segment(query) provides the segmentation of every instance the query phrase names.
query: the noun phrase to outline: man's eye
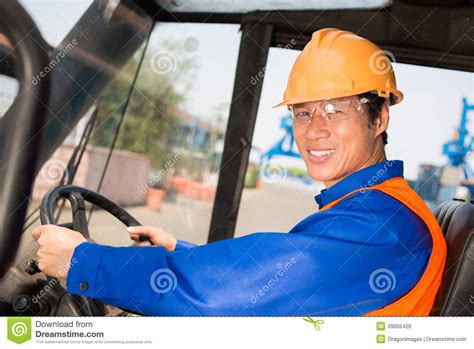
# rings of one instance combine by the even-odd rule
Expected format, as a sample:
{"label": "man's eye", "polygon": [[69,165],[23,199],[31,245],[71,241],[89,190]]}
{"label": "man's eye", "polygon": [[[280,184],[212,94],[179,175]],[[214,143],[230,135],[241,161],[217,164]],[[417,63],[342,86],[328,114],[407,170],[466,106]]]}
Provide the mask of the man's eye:
{"label": "man's eye", "polygon": [[299,120],[303,120],[307,118],[309,118],[309,112],[305,111],[303,111],[295,113],[295,119]]}

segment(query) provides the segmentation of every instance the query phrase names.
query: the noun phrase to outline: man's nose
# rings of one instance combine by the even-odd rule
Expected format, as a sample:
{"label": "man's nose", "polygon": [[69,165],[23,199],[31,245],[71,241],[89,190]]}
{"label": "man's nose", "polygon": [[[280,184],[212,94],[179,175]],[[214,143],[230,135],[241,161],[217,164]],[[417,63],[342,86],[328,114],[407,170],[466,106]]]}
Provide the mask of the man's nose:
{"label": "man's nose", "polygon": [[316,139],[327,138],[330,136],[331,132],[328,124],[328,120],[322,116],[318,110],[314,111],[312,119],[310,123],[307,127],[306,134],[306,138],[314,140]]}

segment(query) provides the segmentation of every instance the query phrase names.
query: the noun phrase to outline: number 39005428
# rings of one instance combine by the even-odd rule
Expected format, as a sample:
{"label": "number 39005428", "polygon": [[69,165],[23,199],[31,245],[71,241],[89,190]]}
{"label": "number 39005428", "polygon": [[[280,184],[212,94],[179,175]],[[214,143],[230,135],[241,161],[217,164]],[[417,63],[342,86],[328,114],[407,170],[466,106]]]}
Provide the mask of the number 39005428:
{"label": "number 39005428", "polygon": [[387,328],[390,329],[411,329],[411,324],[387,324]]}

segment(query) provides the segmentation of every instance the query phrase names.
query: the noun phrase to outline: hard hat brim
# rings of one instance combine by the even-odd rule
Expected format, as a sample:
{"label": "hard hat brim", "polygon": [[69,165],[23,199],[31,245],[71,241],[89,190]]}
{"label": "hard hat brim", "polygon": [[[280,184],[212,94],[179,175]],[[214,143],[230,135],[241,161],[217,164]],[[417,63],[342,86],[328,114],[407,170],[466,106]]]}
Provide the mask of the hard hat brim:
{"label": "hard hat brim", "polygon": [[[297,104],[316,101],[339,98],[353,96],[368,92],[373,91],[372,89],[362,89],[358,91],[356,90],[347,91],[346,93],[340,92],[336,94],[332,91],[332,93],[325,94],[320,96],[291,98],[283,101],[273,106],[272,109],[275,108]],[[399,103],[403,100],[404,96],[402,92],[398,90],[394,89],[389,89],[389,91],[384,92],[389,92],[393,97],[391,99],[391,106],[395,105]]]}

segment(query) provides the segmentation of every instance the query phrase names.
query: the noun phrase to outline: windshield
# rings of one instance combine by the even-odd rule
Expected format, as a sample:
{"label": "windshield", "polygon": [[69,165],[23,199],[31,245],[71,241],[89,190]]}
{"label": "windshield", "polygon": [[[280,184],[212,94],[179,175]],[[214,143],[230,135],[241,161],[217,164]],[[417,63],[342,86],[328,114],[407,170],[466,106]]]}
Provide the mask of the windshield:
{"label": "windshield", "polygon": [[[26,9],[34,14],[40,30],[45,36],[51,47],[43,48],[49,51],[50,62],[32,78],[39,82],[46,74],[51,74],[52,88],[48,105],[48,119],[42,135],[40,164],[30,200],[29,215],[25,222],[25,231],[39,223],[38,207],[41,199],[48,190],[60,184],[77,184],[93,189],[97,189],[95,182],[84,181],[83,166],[95,165],[89,170],[100,175],[105,169],[105,161],[93,164],[88,155],[77,151],[84,142],[86,125],[90,125],[93,118],[101,120],[96,125],[99,130],[105,123],[114,133],[115,114],[123,114],[126,100],[131,88],[134,74],[138,72],[137,58],[144,52],[145,43],[153,27],[153,21],[131,2],[124,1],[120,3],[98,0],[59,5],[64,16],[56,22],[58,2],[41,2],[41,10],[35,3],[25,2]],[[111,148],[112,140],[107,134],[95,135],[88,133],[87,139],[105,138],[92,144]],[[104,103],[110,93],[106,89],[120,84],[120,88],[115,88],[113,98]],[[14,81],[9,84],[3,84],[14,97],[16,93]],[[104,108],[104,114],[97,113],[100,107]],[[65,221],[72,221],[69,214]],[[3,104],[7,105],[9,101],[4,99]],[[111,117],[112,124],[106,120]],[[6,82],[13,79],[3,78]],[[1,96],[10,96],[6,92]]]}
{"label": "windshield", "polygon": [[[152,25],[148,18],[133,9],[123,6],[108,10],[99,2],[92,3],[71,31],[64,30],[65,39],[58,40],[63,48],[71,43],[69,51],[59,59],[53,70],[55,91],[51,105],[59,110],[56,116],[51,118],[44,144],[45,160],[36,179],[25,229],[29,231],[39,224],[37,207],[48,190],[61,184],[74,184],[97,191],[121,205],[143,224],[161,227],[178,238],[200,244],[206,243],[213,209],[236,68],[240,36],[238,25],[157,23],[151,33]],[[129,245],[131,241],[125,227],[108,213],[88,205],[87,212],[91,237],[96,242],[113,245]],[[59,223],[71,222],[70,207],[59,202],[56,213]],[[125,31],[111,43],[105,32],[112,27],[115,32],[122,26]],[[46,23],[44,16],[51,14],[43,10],[40,22]],[[220,53],[221,47],[226,47],[226,55]],[[50,33],[51,38],[57,37],[59,33]],[[86,139],[88,147],[82,147]],[[61,109],[58,104],[64,101]]]}

